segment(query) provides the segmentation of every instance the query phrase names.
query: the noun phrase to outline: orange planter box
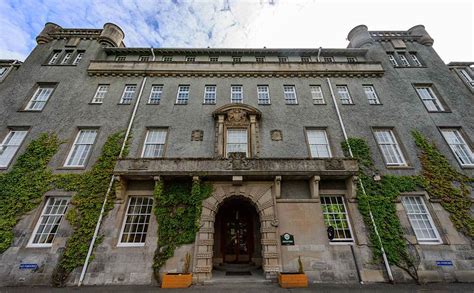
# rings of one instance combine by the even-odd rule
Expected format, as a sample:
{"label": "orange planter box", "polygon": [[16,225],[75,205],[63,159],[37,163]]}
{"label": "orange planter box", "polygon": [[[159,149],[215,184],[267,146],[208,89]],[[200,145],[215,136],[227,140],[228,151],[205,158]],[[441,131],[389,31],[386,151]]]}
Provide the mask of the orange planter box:
{"label": "orange planter box", "polygon": [[294,273],[279,273],[278,278],[279,283],[280,287],[285,288],[304,288],[308,287],[308,280],[306,274]]}
{"label": "orange planter box", "polygon": [[191,286],[192,284],[192,275],[191,273],[187,274],[175,273],[168,273],[163,276],[162,281],[161,287],[164,288],[187,288]]}

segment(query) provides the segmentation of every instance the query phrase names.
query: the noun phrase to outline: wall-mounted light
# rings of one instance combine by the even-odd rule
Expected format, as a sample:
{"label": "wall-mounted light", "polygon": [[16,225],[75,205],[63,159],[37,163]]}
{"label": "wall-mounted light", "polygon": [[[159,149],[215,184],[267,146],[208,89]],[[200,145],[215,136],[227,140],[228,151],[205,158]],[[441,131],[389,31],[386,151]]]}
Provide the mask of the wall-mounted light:
{"label": "wall-mounted light", "polygon": [[373,180],[375,181],[379,181],[381,180],[381,176],[378,172],[374,172],[373,176]]}

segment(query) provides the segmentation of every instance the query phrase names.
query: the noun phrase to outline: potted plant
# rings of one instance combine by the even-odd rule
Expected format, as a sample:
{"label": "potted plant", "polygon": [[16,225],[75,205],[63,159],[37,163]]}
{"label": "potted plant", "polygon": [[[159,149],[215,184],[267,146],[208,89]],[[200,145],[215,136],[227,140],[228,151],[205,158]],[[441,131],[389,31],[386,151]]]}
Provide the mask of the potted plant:
{"label": "potted plant", "polygon": [[162,283],[161,286],[163,288],[186,288],[191,286],[192,282],[192,273],[189,272],[191,261],[191,254],[188,252],[185,257],[184,261],[183,272],[181,273],[166,273],[163,277]]}
{"label": "potted plant", "polygon": [[300,255],[298,258],[298,272],[292,272],[282,273],[284,272],[279,273],[278,279],[280,287],[285,288],[304,288],[308,287],[308,280],[306,275],[304,272],[303,266]]}

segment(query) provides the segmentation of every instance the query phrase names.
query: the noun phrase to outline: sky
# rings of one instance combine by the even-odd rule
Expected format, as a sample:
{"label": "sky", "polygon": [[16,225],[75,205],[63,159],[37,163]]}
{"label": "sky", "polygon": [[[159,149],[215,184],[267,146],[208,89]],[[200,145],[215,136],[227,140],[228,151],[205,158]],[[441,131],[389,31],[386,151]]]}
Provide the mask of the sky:
{"label": "sky", "polygon": [[35,38],[47,22],[53,22],[65,28],[102,28],[104,23],[112,22],[120,26],[125,33],[125,43],[127,47],[201,47],[224,48],[228,47],[249,48],[347,48],[347,34],[354,27],[361,24],[367,25],[370,30],[407,30],[415,25],[423,24],[434,41],[434,48],[445,62],[456,61],[474,61],[474,0],[374,0],[370,1],[342,0],[143,0],[0,0],[0,59],[13,59],[24,60],[36,45]]}

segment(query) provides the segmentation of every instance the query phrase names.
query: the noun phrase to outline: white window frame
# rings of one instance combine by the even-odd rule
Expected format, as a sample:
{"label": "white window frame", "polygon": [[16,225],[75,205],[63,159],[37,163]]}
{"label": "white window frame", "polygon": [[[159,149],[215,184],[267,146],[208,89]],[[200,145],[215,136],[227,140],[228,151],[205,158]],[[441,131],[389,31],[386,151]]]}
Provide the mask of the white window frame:
{"label": "white window frame", "polygon": [[[141,158],[160,158],[164,157],[166,145],[166,143],[168,135],[168,130],[164,128],[149,128],[151,129],[147,129],[147,131],[144,142],[141,155]],[[154,147],[153,151],[156,150],[156,146],[160,149],[159,154],[158,156],[152,155],[154,156],[147,155],[146,157],[145,154],[146,152],[148,147]],[[160,141],[154,141],[150,142],[149,140],[151,132],[159,132],[161,133],[160,137],[159,135]]]}
{"label": "white window frame", "polygon": [[186,56],[185,59],[186,62],[195,62],[196,60],[195,56]]}
{"label": "white window frame", "polygon": [[[446,142],[450,148],[453,154],[456,158],[459,164],[463,167],[474,167],[474,154],[472,150],[464,138],[462,133],[459,129],[453,128],[441,128],[441,132]],[[447,133],[453,133],[455,141],[449,139]],[[461,158],[465,156],[465,159]],[[462,161],[466,160],[466,162]]]}
{"label": "white window frame", "polygon": [[416,65],[414,66],[421,67],[422,67],[422,65],[415,53],[410,53],[411,58],[413,62]]}
{"label": "white window frame", "polygon": [[84,55],[84,52],[78,52],[72,64],[75,65],[77,65],[82,59]]}
{"label": "white window frame", "polygon": [[137,88],[137,85],[135,84],[126,84],[124,88],[120,101],[120,104],[124,104],[127,105],[131,104],[135,96],[135,92]]}
{"label": "white window frame", "polygon": [[156,105],[160,104],[163,90],[163,85],[161,84],[153,84],[151,88],[150,93],[147,104],[156,104]]}
{"label": "white window frame", "polygon": [[[323,219],[324,225],[328,228],[325,218],[324,219],[325,214],[334,214],[336,213],[325,213],[323,205],[325,205],[323,202],[323,198],[341,198],[342,203],[343,205],[344,211],[338,211],[337,215],[338,214],[342,214],[345,215],[345,219],[347,223],[348,229],[349,227],[350,238],[345,237],[343,238],[335,238],[332,240],[330,240],[330,244],[349,244],[354,243],[354,236],[348,210],[345,201],[345,196],[343,195],[333,195],[322,194],[320,197],[321,208],[323,212]],[[335,237],[338,233],[336,228],[334,228],[335,232]],[[331,201],[330,199],[331,203],[333,203],[332,199]],[[334,221],[334,216],[333,219]]]}
{"label": "white window frame", "polygon": [[265,57],[258,56],[257,58],[256,56],[256,63],[264,63],[265,61]]}
{"label": "white window frame", "polygon": [[[75,138],[74,143],[72,144],[64,165],[64,167],[77,168],[84,168],[87,164],[90,156],[93,150],[93,147],[97,138],[98,133],[98,129],[80,129],[77,134]],[[81,138],[81,134],[86,132],[95,134],[94,135],[92,142],[77,142]],[[80,157],[83,157],[83,161],[82,164],[72,164],[71,160],[73,160],[73,155],[76,156],[79,154]],[[79,149],[82,145],[89,146],[86,150],[83,150],[81,154],[76,153],[76,149]]]}
{"label": "white window frame", "polygon": [[283,89],[285,101],[285,104],[290,105],[294,105],[298,104],[297,94],[295,85],[283,85]]}
{"label": "white window frame", "polygon": [[398,52],[398,55],[402,64],[402,66],[406,67],[410,67],[410,62],[409,64],[407,57],[406,59],[405,53],[401,52]]}
{"label": "white window frame", "polygon": [[205,85],[203,100],[203,103],[206,104],[216,104],[217,100],[217,86],[215,85]]}
{"label": "white window frame", "polygon": [[64,56],[61,62],[62,65],[68,64],[72,56],[73,52],[71,51],[66,51]]}
{"label": "white window frame", "polygon": [[268,85],[257,85],[257,90],[258,104],[264,105],[268,105],[271,104],[270,94],[269,87]]}
{"label": "white window frame", "polygon": [[[53,246],[54,240],[61,225],[65,217],[68,207],[70,201],[70,197],[64,197],[50,196],[52,197],[47,197],[43,208],[41,214],[36,223],[35,227],[31,236],[28,242],[27,247],[48,248]],[[44,217],[48,217],[45,223],[49,223],[53,217],[59,217],[59,222],[55,225],[57,225],[57,229],[52,237],[51,243],[35,243],[33,242],[42,223]],[[45,215],[46,210],[50,207],[50,202],[52,202],[53,206],[51,206],[50,212],[55,206],[54,205],[55,201],[62,201],[66,199],[66,204],[62,213],[51,213]],[[51,234],[49,233],[43,233],[44,231],[40,234]]]}
{"label": "white window frame", "polygon": [[[42,111],[50,98],[54,90],[54,86],[52,85],[38,85],[36,90],[32,97],[28,103],[25,109],[27,111]],[[38,109],[37,105],[41,105]]]}
{"label": "white window frame", "polygon": [[12,152],[10,153],[10,157],[6,157],[6,164],[2,164],[1,163],[0,168],[8,168],[12,161],[22,144],[28,132],[27,130],[19,130],[11,129],[7,135],[5,137],[0,145],[0,156],[4,155],[6,150],[8,149],[12,149]]}
{"label": "white window frame", "polygon": [[342,105],[350,105],[354,104],[351,96],[347,85],[336,85],[336,89],[340,100]]}
{"label": "white window frame", "polygon": [[210,62],[219,62],[219,57],[214,56],[210,56],[209,59]]}
{"label": "white window frame", "polygon": [[[117,247],[141,247],[145,246],[146,240],[149,230],[150,222],[153,211],[154,200],[152,196],[129,196],[126,211],[125,209],[125,214],[120,232],[119,239],[118,244],[117,242]],[[137,232],[139,231],[134,231],[133,234],[137,234],[140,233],[144,234],[144,238],[145,238],[143,242],[122,242],[122,239],[127,221],[129,215],[132,220],[141,216],[147,216],[148,218],[147,223],[143,222],[144,223],[137,222],[132,224],[146,225],[146,231]],[[141,209],[144,205],[143,204],[139,206],[138,213],[132,212],[131,214],[130,207],[132,200],[138,198],[142,198],[142,201],[145,197],[150,203],[151,200],[151,206],[147,204],[146,207],[150,207],[150,213],[141,213]]]}
{"label": "white window frame", "polygon": [[[429,211],[426,205],[424,197],[421,195],[412,196],[406,195],[402,195],[401,198],[402,204],[404,208],[408,218],[411,226],[414,232],[418,242],[421,244],[433,244],[431,245],[441,244],[442,242],[440,235]],[[421,238],[418,234],[414,227],[414,223],[415,219],[413,219],[412,215],[425,215],[431,227],[427,227],[424,222],[425,228],[430,228],[433,232],[435,234],[435,238]],[[418,210],[421,212],[415,213],[409,213],[407,206],[409,199],[412,199],[411,206],[414,201],[418,206]],[[416,197],[421,201],[416,202]],[[425,211],[421,211],[421,207],[423,210]],[[418,204],[421,203],[421,205]]]}
{"label": "white window frame", "polygon": [[148,62],[150,60],[150,56],[146,55],[141,55],[143,56],[139,56],[139,61],[142,62]]}
{"label": "white window frame", "polygon": [[471,76],[466,69],[461,69],[460,72],[461,75],[469,85],[472,88],[474,88],[474,80]]}
{"label": "white window frame", "polygon": [[[229,144],[241,144],[239,145],[245,144],[246,146],[245,150],[246,156],[247,158],[249,155],[249,132],[247,128],[227,128],[226,131],[225,151],[226,157],[228,157],[230,152],[229,151]],[[245,143],[243,142],[234,142],[230,143],[229,140],[229,133],[232,132],[237,132],[240,131],[245,132],[245,136],[244,137],[246,138]]]}
{"label": "white window frame", "polygon": [[173,56],[163,56],[162,58],[162,62],[172,62],[173,60]]}
{"label": "white window frame", "polygon": [[279,63],[287,63],[288,61],[288,57],[284,56],[279,56],[278,59]]}
{"label": "white window frame", "polygon": [[8,70],[8,67],[4,66],[0,66],[0,78],[3,78],[6,74]]}
{"label": "white window frame", "polygon": [[61,54],[61,51],[54,51],[53,54],[48,62],[49,65],[55,65],[58,60]]}
{"label": "white window frame", "polygon": [[[402,150],[392,129],[384,128],[374,129],[374,136],[380,151],[384,159],[385,164],[388,166],[407,166],[407,162],[404,154]],[[377,134],[384,132],[388,135],[384,138],[388,138],[388,141],[381,141],[381,137]]]}
{"label": "white window frame", "polygon": [[179,85],[178,88],[175,105],[176,104],[181,104],[183,105],[188,104],[190,91],[190,85]]}
{"label": "white window frame", "polygon": [[370,105],[377,105],[381,104],[377,94],[373,85],[363,85],[363,89]]}
{"label": "white window frame", "polygon": [[[327,134],[327,131],[324,129],[314,129],[308,128],[310,129],[306,129],[306,135],[309,151],[310,157],[313,158],[331,158],[332,156],[331,148]],[[324,136],[324,142],[322,142],[312,141],[311,133],[322,133]],[[323,146],[327,152],[327,156],[321,156],[317,148]],[[316,153],[313,153],[312,145],[316,147]]]}
{"label": "white window frame", "polygon": [[96,92],[91,102],[91,103],[96,104],[102,104],[105,97],[107,93],[109,88],[109,84],[99,84],[97,88]]}
{"label": "white window frame", "polygon": [[428,85],[424,86],[420,86],[416,85],[415,88],[418,95],[422,101],[426,109],[430,112],[444,112],[445,110],[443,106],[438,98],[434,92],[431,86]]}
{"label": "white window frame", "polygon": [[310,85],[310,90],[313,102],[313,104],[317,105],[326,104],[324,97],[324,94],[323,94],[321,85]]}
{"label": "white window frame", "polygon": [[242,59],[242,57],[234,56],[236,57],[232,57],[233,63],[241,63]]}
{"label": "white window frame", "polygon": [[124,55],[119,55],[118,57],[117,55],[115,61],[126,61],[126,56]]}
{"label": "white window frame", "polygon": [[392,53],[387,53],[390,63],[395,67],[398,67],[399,66],[394,54]]}
{"label": "white window frame", "polygon": [[241,85],[231,85],[231,94],[230,99],[231,103],[243,103],[244,99],[243,90],[243,86]]}

